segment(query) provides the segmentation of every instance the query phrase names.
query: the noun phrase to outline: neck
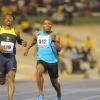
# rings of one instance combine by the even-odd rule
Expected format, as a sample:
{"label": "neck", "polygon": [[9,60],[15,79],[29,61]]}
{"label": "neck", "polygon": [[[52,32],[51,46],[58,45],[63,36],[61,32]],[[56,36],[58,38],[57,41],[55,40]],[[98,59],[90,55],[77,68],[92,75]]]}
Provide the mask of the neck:
{"label": "neck", "polygon": [[45,34],[50,34],[51,32],[51,30],[49,31],[44,30]]}
{"label": "neck", "polygon": [[5,25],[3,26],[7,29],[11,29],[12,25],[7,26],[9,25]]}

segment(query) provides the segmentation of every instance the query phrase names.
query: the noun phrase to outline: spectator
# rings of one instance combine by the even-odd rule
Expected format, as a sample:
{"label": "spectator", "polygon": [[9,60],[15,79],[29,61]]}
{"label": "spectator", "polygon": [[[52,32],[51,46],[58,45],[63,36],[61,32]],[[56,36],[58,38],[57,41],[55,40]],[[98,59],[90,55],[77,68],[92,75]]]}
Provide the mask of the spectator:
{"label": "spectator", "polygon": [[53,7],[57,7],[59,5],[64,3],[64,0],[52,0],[52,5]]}
{"label": "spectator", "polygon": [[88,62],[88,54],[85,48],[83,47],[82,46],[81,51],[82,56],[83,54],[82,61],[87,62]]}
{"label": "spectator", "polygon": [[[52,18],[53,23],[58,24],[64,24],[65,23],[64,18],[63,6],[61,4],[59,7],[58,5],[57,11],[53,13]],[[59,17],[58,18],[58,16],[59,16]]]}
{"label": "spectator", "polygon": [[18,0],[18,6],[19,10],[23,13],[21,14],[26,13],[27,13],[29,9],[29,6],[30,0]]}
{"label": "spectator", "polygon": [[18,7],[16,5],[16,1],[15,3],[14,1],[10,3],[9,6],[10,13],[14,15],[18,15]]}
{"label": "spectator", "polygon": [[8,6],[4,5],[1,7],[1,14],[4,16],[8,14],[9,14],[10,10],[9,11]]}
{"label": "spectator", "polygon": [[24,18],[26,17],[22,15],[19,20],[19,24],[23,32],[27,33],[28,32],[32,31],[32,28],[29,21],[28,22],[27,18]]}
{"label": "spectator", "polygon": [[77,16],[84,16],[85,12],[86,8],[85,10],[85,5],[79,0],[77,0],[75,3],[76,10]]}
{"label": "spectator", "polygon": [[82,57],[82,56],[79,52],[78,48],[76,46],[72,48],[71,52],[72,66],[72,73],[78,73],[83,72],[85,71],[80,68],[80,60]]}
{"label": "spectator", "polygon": [[60,52],[58,58],[59,56],[59,61],[58,66],[60,70],[60,72],[62,75],[64,71],[65,72],[67,73],[67,69],[64,61],[63,62],[64,54],[63,48]]}
{"label": "spectator", "polygon": [[92,41],[90,37],[87,37],[85,43],[85,47],[87,51],[88,54],[90,54],[92,49],[93,49],[93,45]]}
{"label": "spectator", "polygon": [[37,0],[31,0],[29,10],[28,11],[28,15],[32,16],[35,15],[35,16],[38,15],[37,10],[38,5],[36,1]]}
{"label": "spectator", "polygon": [[65,42],[65,46],[66,50],[71,50],[73,46],[73,40],[70,34],[69,33],[66,37]]}
{"label": "spectator", "polygon": [[73,13],[75,9],[73,3],[71,2],[67,3],[66,2],[64,6],[65,8],[65,18],[64,18],[66,23],[69,25],[73,24],[72,23],[73,17]]}
{"label": "spectator", "polygon": [[47,16],[50,17],[51,17],[55,10],[51,5],[52,4],[47,4],[47,8],[46,6],[47,12]]}
{"label": "spectator", "polygon": [[[39,7],[44,7],[44,0],[35,0],[37,3]],[[33,0],[34,1],[34,0]]]}

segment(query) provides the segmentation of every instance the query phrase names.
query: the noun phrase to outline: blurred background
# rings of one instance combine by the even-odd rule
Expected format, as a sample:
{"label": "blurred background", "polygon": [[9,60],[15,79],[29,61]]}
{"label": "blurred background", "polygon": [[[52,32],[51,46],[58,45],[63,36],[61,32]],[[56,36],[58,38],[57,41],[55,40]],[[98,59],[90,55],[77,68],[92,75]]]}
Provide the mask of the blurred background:
{"label": "blurred background", "polygon": [[[94,79],[98,79],[100,76],[100,63],[99,65],[100,57],[100,42],[99,44],[100,39],[99,34],[100,36],[100,0],[0,0],[0,25],[2,25],[3,17],[4,16],[10,13],[14,15],[15,17],[15,24],[16,26],[21,32],[22,37],[29,43],[31,39],[32,34],[37,30],[38,32],[41,28],[41,24],[44,18],[50,18],[54,24],[53,29],[53,30],[58,32],[60,36],[60,40],[63,48],[59,54],[59,68],[60,78],[63,79],[78,79],[85,78],[90,79],[90,78]],[[33,47],[30,51],[29,55],[26,57],[23,56],[23,52],[25,51],[25,48],[20,48],[22,47],[17,45],[17,55],[16,55],[18,63],[18,69],[16,77],[17,80],[31,79],[35,78],[35,74],[36,70],[35,68],[36,64],[36,47]],[[47,78],[49,76],[45,75],[46,79]]]}

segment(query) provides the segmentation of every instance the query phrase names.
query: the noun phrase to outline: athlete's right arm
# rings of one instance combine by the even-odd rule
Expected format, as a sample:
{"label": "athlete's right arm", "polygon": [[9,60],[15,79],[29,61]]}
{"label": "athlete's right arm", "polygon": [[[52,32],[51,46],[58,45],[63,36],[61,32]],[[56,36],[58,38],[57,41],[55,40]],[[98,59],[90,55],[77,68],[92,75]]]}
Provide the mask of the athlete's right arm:
{"label": "athlete's right arm", "polygon": [[30,48],[35,44],[36,44],[36,42],[37,32],[36,32],[34,33],[33,33],[31,42],[29,44],[24,53],[24,56],[27,56],[28,53]]}
{"label": "athlete's right arm", "polygon": [[4,51],[4,47],[0,45],[0,52],[2,53]]}
{"label": "athlete's right arm", "polygon": [[[0,52],[2,53],[4,51],[4,47],[0,45]],[[1,25],[0,27],[0,32],[1,30]]]}

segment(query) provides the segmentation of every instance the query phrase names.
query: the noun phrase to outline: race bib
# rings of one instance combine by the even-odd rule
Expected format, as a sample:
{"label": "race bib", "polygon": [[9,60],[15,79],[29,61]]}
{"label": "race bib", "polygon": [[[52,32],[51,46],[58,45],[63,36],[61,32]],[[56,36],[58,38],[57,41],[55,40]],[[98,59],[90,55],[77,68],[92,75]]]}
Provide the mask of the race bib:
{"label": "race bib", "polygon": [[14,43],[10,42],[7,42],[1,41],[1,46],[5,47],[4,48],[4,53],[13,53]]}
{"label": "race bib", "polygon": [[38,36],[37,42],[38,46],[43,47],[48,47],[49,45],[49,36]]}

